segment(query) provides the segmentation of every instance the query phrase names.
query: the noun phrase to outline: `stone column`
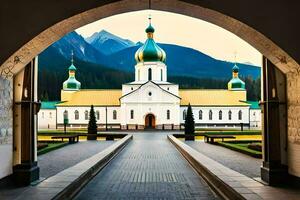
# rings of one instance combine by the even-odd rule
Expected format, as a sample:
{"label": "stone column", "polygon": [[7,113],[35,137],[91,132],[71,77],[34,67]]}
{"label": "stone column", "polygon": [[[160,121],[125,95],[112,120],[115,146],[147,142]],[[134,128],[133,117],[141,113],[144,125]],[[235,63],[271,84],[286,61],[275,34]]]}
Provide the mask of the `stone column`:
{"label": "stone column", "polygon": [[20,163],[14,166],[13,171],[16,184],[21,185],[28,185],[32,182],[39,179],[39,167],[37,166],[36,143],[36,130],[37,132],[36,124],[37,126],[36,116],[40,106],[40,103],[37,102],[37,62],[36,58],[26,65],[23,75],[23,83],[21,95],[21,101],[16,101],[14,106],[19,108],[21,121],[20,120],[21,141],[21,145],[20,150],[21,156]]}
{"label": "stone column", "polygon": [[287,172],[287,166],[285,165],[286,149],[286,144],[281,142],[286,140],[286,131],[287,127],[286,110],[286,84],[285,77],[269,60],[264,57],[263,59],[262,74],[262,84],[263,88],[261,105],[262,109],[262,115],[263,127],[262,131],[263,137],[263,165],[261,168],[261,179],[271,185],[277,185],[283,183],[286,179],[288,175]]}

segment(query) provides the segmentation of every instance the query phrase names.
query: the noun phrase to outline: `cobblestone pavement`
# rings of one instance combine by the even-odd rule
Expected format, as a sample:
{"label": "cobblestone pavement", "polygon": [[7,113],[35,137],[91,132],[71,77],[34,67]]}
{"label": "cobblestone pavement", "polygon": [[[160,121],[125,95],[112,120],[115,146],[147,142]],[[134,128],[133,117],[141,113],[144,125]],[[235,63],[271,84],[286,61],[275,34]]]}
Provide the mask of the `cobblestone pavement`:
{"label": "cobblestone pavement", "polygon": [[113,141],[80,141],[79,143],[71,144],[43,155],[38,156],[38,164],[40,168],[40,178],[46,178],[52,176],[63,170],[72,166],[86,159],[103,150],[107,147],[113,143]]}
{"label": "cobblestone pavement", "polygon": [[85,186],[75,199],[79,200],[83,199],[87,199],[91,200],[96,199],[218,199],[215,195],[204,181],[198,175],[176,149],[167,139],[167,132],[141,132],[139,133],[134,133],[134,138],[117,157],[112,160],[108,165]]}
{"label": "cobblestone pavement", "polygon": [[196,150],[205,155],[231,169],[236,171],[249,177],[254,178],[260,177],[260,167],[262,163],[261,159],[254,158],[250,156],[231,150],[224,147],[219,146],[206,143],[202,141],[185,141],[185,143],[192,147]]}

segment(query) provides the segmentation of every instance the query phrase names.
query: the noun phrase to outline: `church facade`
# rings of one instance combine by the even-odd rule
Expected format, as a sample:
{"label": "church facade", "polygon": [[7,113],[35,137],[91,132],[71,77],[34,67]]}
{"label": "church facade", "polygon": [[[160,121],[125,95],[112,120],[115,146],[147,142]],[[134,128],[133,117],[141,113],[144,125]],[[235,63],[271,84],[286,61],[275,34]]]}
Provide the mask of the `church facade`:
{"label": "church facade", "polygon": [[[178,84],[167,82],[167,76],[166,53],[154,41],[153,36],[155,31],[150,22],[148,28],[146,29],[147,39],[143,46],[140,47],[135,54],[136,65],[135,66],[135,81],[123,84],[121,89],[81,89],[81,83],[75,79],[76,67],[72,64],[69,68],[69,78],[63,84],[63,88],[61,91],[61,102],[57,102],[52,112],[55,112],[55,128],[62,128],[66,122],[67,126],[73,128],[84,128],[88,125],[90,105],[94,106],[97,121],[99,129],[121,129],[126,130],[137,129],[141,130],[149,128],[156,129],[177,130],[182,128],[185,120],[188,104],[192,106],[196,127],[208,128],[212,127],[235,128],[243,126],[254,127],[260,128],[260,120],[257,115],[255,119],[255,125],[251,124],[251,114],[250,116],[251,104],[247,102],[247,92],[245,88],[245,83],[238,77],[239,69],[235,64],[232,69],[233,76],[228,85],[228,89],[180,89]],[[49,125],[41,123],[46,121],[44,111],[42,106],[39,116],[39,127],[53,127],[53,124]]]}

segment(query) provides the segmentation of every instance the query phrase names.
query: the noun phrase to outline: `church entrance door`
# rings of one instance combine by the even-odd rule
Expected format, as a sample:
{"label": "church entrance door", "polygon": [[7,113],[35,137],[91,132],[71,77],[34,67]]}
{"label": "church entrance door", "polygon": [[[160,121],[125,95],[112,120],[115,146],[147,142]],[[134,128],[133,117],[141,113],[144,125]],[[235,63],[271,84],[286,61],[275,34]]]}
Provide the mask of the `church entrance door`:
{"label": "church entrance door", "polygon": [[145,121],[145,128],[146,128],[150,129],[148,128],[153,129],[155,128],[155,116],[152,114],[148,114],[147,116],[146,114]]}

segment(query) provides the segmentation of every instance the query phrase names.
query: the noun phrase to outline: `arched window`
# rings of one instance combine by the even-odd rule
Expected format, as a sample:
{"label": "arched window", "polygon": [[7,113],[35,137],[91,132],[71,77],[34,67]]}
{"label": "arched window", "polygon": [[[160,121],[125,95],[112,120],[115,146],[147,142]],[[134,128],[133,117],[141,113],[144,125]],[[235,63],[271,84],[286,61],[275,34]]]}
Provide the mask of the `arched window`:
{"label": "arched window", "polygon": [[44,118],[44,112],[42,112],[42,118]]}
{"label": "arched window", "polygon": [[77,110],[76,109],[74,113],[75,115],[75,120],[78,120],[79,118],[79,111]]}
{"label": "arched window", "polygon": [[133,119],[134,119],[134,110],[131,110],[130,113],[130,118]]}
{"label": "arched window", "polygon": [[203,114],[202,110],[199,110],[199,120],[202,120],[203,118]]}
{"label": "arched window", "polygon": [[49,118],[52,119],[52,112],[49,113]]}
{"label": "arched window", "polygon": [[138,82],[140,79],[140,69],[138,69]]}
{"label": "arched window", "polygon": [[209,120],[212,120],[213,114],[211,109],[209,112]]}
{"label": "arched window", "polygon": [[89,113],[86,109],[85,114],[85,120],[88,120],[89,118]]}
{"label": "arched window", "polygon": [[232,118],[232,111],[229,111],[228,114],[228,119],[231,120]]}
{"label": "arched window", "polygon": [[161,68],[160,72],[161,70],[161,81],[163,81],[163,70]]}
{"label": "arched window", "polygon": [[238,115],[238,119],[241,120],[242,120],[242,112],[243,111],[239,110]]}
{"label": "arched window", "polygon": [[117,118],[117,111],[115,110],[113,110],[113,119],[116,120]]}
{"label": "arched window", "polygon": [[186,110],[184,110],[183,113],[183,120],[187,119],[186,118]]}
{"label": "arched window", "polygon": [[96,111],[96,117],[98,121],[100,118],[100,112],[98,111]]}
{"label": "arched window", "polygon": [[170,110],[167,110],[167,120],[171,119],[170,118]]}
{"label": "arched window", "polygon": [[152,69],[150,67],[148,70],[148,79],[149,81],[152,80]]}
{"label": "arched window", "polygon": [[219,114],[219,120],[222,120],[222,111],[220,109]]}
{"label": "arched window", "polygon": [[63,114],[64,118],[64,119],[68,119],[68,111],[66,109]]}

